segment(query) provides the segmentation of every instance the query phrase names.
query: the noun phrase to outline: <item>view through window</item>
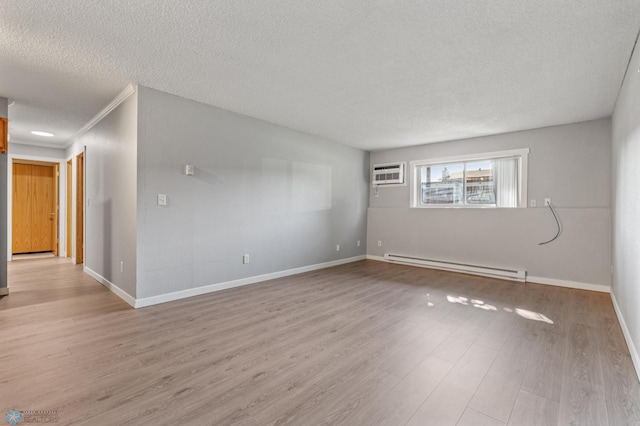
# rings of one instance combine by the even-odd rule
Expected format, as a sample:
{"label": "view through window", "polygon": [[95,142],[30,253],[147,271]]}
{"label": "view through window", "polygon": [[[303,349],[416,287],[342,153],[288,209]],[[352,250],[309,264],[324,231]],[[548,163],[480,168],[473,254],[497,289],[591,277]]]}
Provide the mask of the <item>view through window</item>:
{"label": "view through window", "polygon": [[414,206],[418,207],[439,206],[473,206],[498,207],[518,207],[521,189],[521,155],[507,157],[480,159],[435,164],[421,163],[415,164],[417,201]]}

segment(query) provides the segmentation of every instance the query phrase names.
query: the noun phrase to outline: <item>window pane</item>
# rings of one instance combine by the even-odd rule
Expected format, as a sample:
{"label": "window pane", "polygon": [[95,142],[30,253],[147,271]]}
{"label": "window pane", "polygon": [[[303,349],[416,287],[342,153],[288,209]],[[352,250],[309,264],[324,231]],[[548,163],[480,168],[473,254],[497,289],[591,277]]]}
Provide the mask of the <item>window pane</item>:
{"label": "window pane", "polygon": [[485,204],[492,205],[496,203],[494,179],[490,160],[485,161],[471,162],[466,164],[466,198],[467,204]]}
{"label": "window pane", "polygon": [[464,204],[463,195],[463,184],[464,164],[461,163],[457,164],[446,164],[421,167],[421,202],[423,205],[444,204],[453,205]]}

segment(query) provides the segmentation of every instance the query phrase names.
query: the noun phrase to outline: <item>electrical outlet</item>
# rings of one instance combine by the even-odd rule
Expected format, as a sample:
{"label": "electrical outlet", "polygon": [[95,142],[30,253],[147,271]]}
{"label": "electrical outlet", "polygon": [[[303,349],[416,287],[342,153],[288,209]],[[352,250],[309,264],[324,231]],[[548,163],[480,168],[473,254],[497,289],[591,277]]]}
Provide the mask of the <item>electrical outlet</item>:
{"label": "electrical outlet", "polygon": [[340,246],[338,243],[336,246],[336,251],[340,251]]}
{"label": "electrical outlet", "polygon": [[357,247],[360,247],[361,243],[360,240],[357,240]]}
{"label": "electrical outlet", "polygon": [[378,245],[377,243],[378,247],[380,247],[382,246],[382,241],[380,240],[378,240]]}
{"label": "electrical outlet", "polygon": [[530,202],[530,207],[535,207],[537,206],[537,202],[536,199],[531,199]]}
{"label": "electrical outlet", "polygon": [[245,254],[244,256],[243,254],[243,264],[249,264],[250,262],[250,258],[249,254]]}
{"label": "electrical outlet", "polygon": [[124,268],[124,263],[122,260],[120,263],[120,272],[123,273],[124,271],[123,272]]}
{"label": "electrical outlet", "polygon": [[545,198],[544,200],[544,204],[545,206],[549,206],[551,203],[551,198]]}
{"label": "electrical outlet", "polygon": [[157,205],[160,206],[166,206],[167,204],[167,198],[166,194],[158,194],[157,197]]}

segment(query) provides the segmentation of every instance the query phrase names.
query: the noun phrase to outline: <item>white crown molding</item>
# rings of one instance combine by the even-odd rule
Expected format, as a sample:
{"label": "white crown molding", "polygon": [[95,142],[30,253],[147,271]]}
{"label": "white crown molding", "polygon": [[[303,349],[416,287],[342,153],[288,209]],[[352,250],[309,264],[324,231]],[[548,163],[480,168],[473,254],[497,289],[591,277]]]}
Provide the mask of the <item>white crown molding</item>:
{"label": "white crown molding", "polygon": [[64,146],[65,149],[72,145],[76,140],[93,127],[130,96],[136,92],[137,86],[129,84],[106,106],[80,129],[69,140]]}

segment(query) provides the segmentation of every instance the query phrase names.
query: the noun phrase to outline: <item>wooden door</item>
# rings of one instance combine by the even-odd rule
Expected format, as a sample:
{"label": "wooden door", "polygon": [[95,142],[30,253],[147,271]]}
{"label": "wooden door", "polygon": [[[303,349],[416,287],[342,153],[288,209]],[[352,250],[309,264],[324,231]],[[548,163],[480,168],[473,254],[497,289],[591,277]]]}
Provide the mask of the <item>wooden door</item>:
{"label": "wooden door", "polygon": [[55,169],[54,165],[42,165],[13,163],[13,175],[12,230],[12,253],[42,252],[51,251],[56,253],[57,239],[57,195]]}
{"label": "wooden door", "polygon": [[66,234],[65,244],[66,248],[65,253],[66,257],[72,257],[72,160],[68,160],[66,164],[66,224],[65,228]]}
{"label": "wooden door", "polygon": [[53,167],[30,165],[31,170],[33,193],[32,206],[33,204],[32,215],[31,244],[31,252],[53,251],[52,229],[53,209]]}
{"label": "wooden door", "polygon": [[31,172],[30,164],[17,164],[13,163],[12,190],[12,253],[25,253],[31,251],[31,233],[32,205],[31,201],[32,197]]}
{"label": "wooden door", "polygon": [[83,245],[84,237],[84,154],[82,153],[77,155],[76,160],[76,236],[75,245],[76,249],[75,254],[75,263],[79,264],[83,263],[83,259],[84,249]]}

